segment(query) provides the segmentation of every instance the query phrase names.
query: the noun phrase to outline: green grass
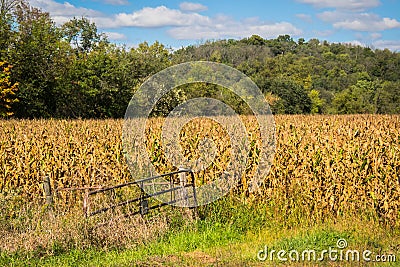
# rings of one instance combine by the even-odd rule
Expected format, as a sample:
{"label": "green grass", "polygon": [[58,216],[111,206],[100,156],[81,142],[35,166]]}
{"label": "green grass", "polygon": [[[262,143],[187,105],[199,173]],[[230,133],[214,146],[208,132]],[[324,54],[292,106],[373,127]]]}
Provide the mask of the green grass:
{"label": "green grass", "polygon": [[[399,251],[391,251],[387,243],[387,236],[375,236],[361,237],[351,230],[340,230],[341,227],[327,226],[320,225],[312,229],[278,229],[278,231],[267,229],[257,233],[251,231],[241,234],[236,230],[228,225],[214,225],[202,222],[193,224],[194,229],[185,229],[178,232],[173,231],[155,241],[131,249],[104,251],[98,249],[78,250],[73,250],[52,256],[33,257],[18,254],[1,256],[0,265],[5,266],[130,266],[134,265],[147,266],[152,266],[160,264],[164,266],[189,265],[194,266],[211,266],[220,264],[225,265],[249,265],[278,264],[277,259],[273,262],[261,262],[256,257],[258,251],[265,245],[277,250],[283,249],[287,251],[294,249],[301,251],[307,249],[313,249],[320,251],[329,247],[335,247],[338,238],[346,238],[351,249],[361,249],[366,246],[375,253],[394,253],[399,255]],[[398,237],[391,241],[398,241]],[[321,262],[325,265],[329,262]],[[345,265],[346,261],[340,264]]]}
{"label": "green grass", "polygon": [[53,256],[45,256],[39,257],[33,253],[31,254],[24,254],[16,253],[12,255],[2,254],[0,260],[0,265],[23,266],[31,265],[50,266],[89,266],[116,265],[118,266],[146,260],[147,258],[155,255],[164,256],[180,253],[189,252],[196,250],[207,250],[207,248],[224,246],[241,240],[241,235],[231,227],[204,221],[200,221],[190,225],[178,232],[173,230],[169,231],[166,235],[153,242],[135,247],[134,249],[103,251],[97,249],[81,250],[74,250],[58,253],[56,249]]}
{"label": "green grass", "polygon": [[[271,261],[267,260],[263,262],[257,259],[257,252],[266,246],[270,249],[289,251],[293,249],[300,251],[308,249],[314,249],[319,252],[330,247],[335,247],[338,239],[343,238],[348,242],[348,248],[362,250],[368,249],[375,253],[388,253],[395,254],[400,259],[400,239],[399,230],[391,229],[370,221],[364,221],[355,217],[351,218],[338,218],[312,224],[308,221],[306,215],[295,224],[285,224],[282,217],[270,218],[266,205],[246,205],[231,199],[223,199],[200,209],[199,214],[200,220],[187,222],[185,218],[177,215],[169,220],[170,228],[157,238],[128,248],[111,248],[91,247],[86,249],[72,248],[67,250],[57,243],[50,249],[45,247],[42,251],[7,253],[0,253],[0,266],[222,266],[252,266],[285,265],[289,262]],[[335,263],[324,261],[321,265],[347,266],[355,263],[339,262]],[[291,265],[315,265],[315,262],[295,262]],[[395,262],[384,266],[396,266]]]}

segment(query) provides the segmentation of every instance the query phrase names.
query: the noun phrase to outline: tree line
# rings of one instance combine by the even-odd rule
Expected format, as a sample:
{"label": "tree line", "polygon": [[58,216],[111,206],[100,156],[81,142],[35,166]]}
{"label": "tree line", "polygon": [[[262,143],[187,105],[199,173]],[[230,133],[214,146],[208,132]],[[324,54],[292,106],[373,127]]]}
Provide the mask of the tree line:
{"label": "tree line", "polygon": [[[400,53],[347,44],[333,43],[316,39],[306,40],[301,38],[296,41],[287,35],[268,40],[256,35],[239,40],[232,39],[211,41],[173,51],[157,41],[151,45],[145,42],[133,48],[118,46],[108,41],[106,36],[98,31],[96,25],[85,18],[75,18],[61,25],[56,25],[49,14],[31,6],[23,0],[0,0],[0,117],[33,118],[116,118],[123,117],[127,106],[136,89],[150,76],[174,64],[197,60],[220,62],[236,68],[250,77],[262,90],[274,113],[300,114],[400,113]],[[162,98],[152,115],[163,115],[180,103],[190,98],[202,96],[217,98],[224,95],[236,111],[245,113],[249,110],[240,98],[217,86],[208,84],[192,84],[177,88]]]}

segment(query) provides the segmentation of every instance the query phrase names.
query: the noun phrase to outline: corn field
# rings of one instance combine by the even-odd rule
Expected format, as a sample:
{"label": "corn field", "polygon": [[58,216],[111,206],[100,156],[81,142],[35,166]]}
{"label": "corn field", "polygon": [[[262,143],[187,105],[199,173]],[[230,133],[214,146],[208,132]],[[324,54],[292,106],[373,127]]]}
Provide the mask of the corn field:
{"label": "corn field", "polygon": [[[276,152],[272,167],[259,190],[249,194],[246,189],[246,183],[251,176],[257,163],[258,147],[260,135],[251,117],[243,117],[249,137],[250,149],[250,160],[246,163],[245,172],[232,194],[244,195],[248,201],[266,201],[274,209],[270,212],[283,214],[290,220],[294,220],[301,214],[308,214],[310,219],[317,220],[344,215],[355,216],[367,216],[393,226],[400,226],[400,116],[367,115],[323,116],[284,115],[275,117],[276,127]],[[18,195],[20,200],[28,202],[43,201],[43,191],[41,185],[44,176],[49,176],[53,189],[83,187],[99,187],[119,184],[133,180],[124,159],[121,139],[123,120],[2,120],[0,131],[0,194],[6,195],[12,193]],[[231,150],[229,137],[224,129],[210,121],[201,121],[187,124],[180,133],[180,143],[185,156],[190,159],[199,157],[197,147],[203,137],[211,138],[217,149],[215,160],[207,169],[195,175],[196,184],[200,185],[208,182],[222,173],[230,158],[229,154]],[[160,136],[161,119],[152,119],[147,125],[146,145],[153,164],[159,173],[172,171],[173,167],[163,152]],[[57,202],[67,208],[81,205],[81,198],[79,194],[60,191]]]}

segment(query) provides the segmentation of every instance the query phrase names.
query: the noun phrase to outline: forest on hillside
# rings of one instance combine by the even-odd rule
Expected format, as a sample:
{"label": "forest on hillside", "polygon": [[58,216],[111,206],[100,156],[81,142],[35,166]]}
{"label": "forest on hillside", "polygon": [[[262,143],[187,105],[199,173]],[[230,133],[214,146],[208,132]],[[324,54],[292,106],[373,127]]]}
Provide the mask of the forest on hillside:
{"label": "forest on hillside", "polygon": [[[96,25],[85,18],[75,18],[62,25],[56,25],[49,14],[33,7],[21,0],[0,1],[0,117],[31,118],[123,118],[128,104],[136,89],[150,76],[172,65],[190,61],[203,60],[223,63],[238,69],[250,77],[261,89],[275,114],[339,114],[370,113],[387,114],[400,113],[400,53],[348,44],[332,43],[315,39],[306,40],[302,38],[295,40],[287,35],[268,40],[256,35],[239,40],[215,40],[182,48],[174,51],[158,42],[151,44],[144,42],[133,48],[113,44],[97,29]],[[174,106],[190,98],[202,96],[218,98],[222,89],[210,84],[197,84],[180,88],[163,99],[165,105],[161,105],[153,115],[164,115]],[[233,97],[230,103],[239,112],[246,112],[246,108],[240,108],[240,100]]]}

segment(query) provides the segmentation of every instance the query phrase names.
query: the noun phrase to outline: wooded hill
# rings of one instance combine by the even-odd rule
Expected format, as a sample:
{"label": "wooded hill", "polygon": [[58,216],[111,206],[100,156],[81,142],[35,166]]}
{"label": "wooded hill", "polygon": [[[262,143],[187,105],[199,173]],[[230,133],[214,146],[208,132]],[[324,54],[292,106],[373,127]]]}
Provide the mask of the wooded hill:
{"label": "wooded hill", "polygon": [[[268,40],[256,35],[240,40],[218,40],[190,46],[174,51],[157,42],[153,44],[143,43],[132,49],[115,45],[107,40],[106,36],[98,32],[96,25],[85,18],[74,19],[60,26],[55,24],[48,14],[31,7],[23,1],[1,1],[10,5],[0,7],[0,115],[4,117],[33,118],[43,117],[72,118],[114,118],[123,117],[127,106],[135,90],[151,75],[169,66],[187,61],[202,60],[220,62],[236,68],[252,78],[262,91],[270,104],[274,113],[319,113],[340,114],[363,113],[400,113],[400,53],[348,44],[331,43],[315,39],[307,40],[302,38],[295,40],[287,35]],[[217,97],[223,89],[207,84],[198,84],[179,88],[172,94],[165,96],[154,115],[164,114],[178,104],[188,99],[200,96]],[[247,112],[238,98],[233,97],[229,103],[239,112]]]}

